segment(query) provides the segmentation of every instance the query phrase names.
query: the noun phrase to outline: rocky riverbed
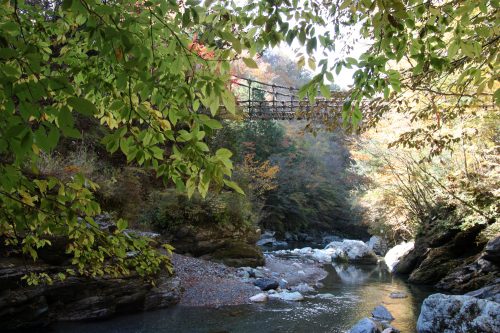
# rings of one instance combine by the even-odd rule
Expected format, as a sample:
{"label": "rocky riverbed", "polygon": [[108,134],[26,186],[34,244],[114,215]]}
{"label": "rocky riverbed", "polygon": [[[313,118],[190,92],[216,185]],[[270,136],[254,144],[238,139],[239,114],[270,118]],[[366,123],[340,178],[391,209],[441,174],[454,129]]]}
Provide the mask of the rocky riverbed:
{"label": "rocky riverbed", "polygon": [[248,267],[236,268],[226,266],[226,265],[188,256],[174,254],[173,261],[176,273],[183,291],[179,304],[185,306],[204,306],[215,307],[248,304],[252,302],[250,298],[266,289],[271,289],[277,292],[287,293],[289,291],[303,288],[302,291],[313,289],[321,279],[325,278],[327,273],[318,263],[305,261],[300,258],[288,259],[280,258],[271,254],[266,254],[266,265],[255,268]]}

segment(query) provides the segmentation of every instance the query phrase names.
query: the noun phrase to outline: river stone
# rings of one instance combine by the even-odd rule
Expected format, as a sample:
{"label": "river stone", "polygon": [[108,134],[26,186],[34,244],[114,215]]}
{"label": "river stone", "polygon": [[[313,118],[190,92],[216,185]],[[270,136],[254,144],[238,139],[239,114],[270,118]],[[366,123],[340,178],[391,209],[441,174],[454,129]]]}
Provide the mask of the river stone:
{"label": "river stone", "polygon": [[269,299],[268,298],[267,294],[263,293],[260,293],[255,295],[251,297],[250,296],[250,301],[253,302],[265,302]]}
{"label": "river stone", "polygon": [[371,250],[368,247],[365,243],[359,240],[350,240],[346,239],[341,242],[335,241],[328,244],[325,249],[333,249],[332,255],[332,259],[336,261],[347,261],[352,263],[367,264],[376,264],[378,261],[376,254]]}
{"label": "river stone", "polygon": [[417,325],[417,333],[463,333],[474,332],[495,333],[500,332],[500,304],[496,302],[480,299],[471,296],[455,295],[433,294],[424,300],[418,320]]}
{"label": "river stone", "polygon": [[372,319],[368,318],[363,318],[354,326],[347,332],[350,333],[378,333],[379,331],[376,324]]}
{"label": "river stone", "polygon": [[391,292],[389,296],[389,297],[395,299],[406,298],[409,296],[406,293],[402,292]]}
{"label": "river stone", "polygon": [[261,246],[272,245],[276,242],[276,239],[274,238],[265,238],[258,240],[256,243],[257,246]]}
{"label": "river stone", "polygon": [[300,283],[300,284],[296,286],[291,288],[293,292],[294,291],[297,291],[303,293],[308,293],[313,292],[315,291],[313,287],[312,287],[306,283]]}
{"label": "river stone", "polygon": [[378,305],[377,308],[376,306],[372,312],[372,315],[375,319],[391,321],[395,319],[385,306],[381,305]]}
{"label": "river stone", "polygon": [[384,258],[386,264],[390,272],[392,272],[395,268],[402,258],[412,251],[414,247],[414,242],[403,242],[399,244],[390,249],[386,254]]}
{"label": "river stone", "polygon": [[277,299],[285,301],[300,301],[304,300],[304,299],[303,295],[299,292],[296,291],[294,292],[283,291],[278,293],[269,295],[269,298],[272,299]]}
{"label": "river stone", "polygon": [[272,289],[277,289],[279,286],[279,282],[274,279],[266,278],[258,278],[254,283],[254,285],[260,288],[261,290],[266,291]]}

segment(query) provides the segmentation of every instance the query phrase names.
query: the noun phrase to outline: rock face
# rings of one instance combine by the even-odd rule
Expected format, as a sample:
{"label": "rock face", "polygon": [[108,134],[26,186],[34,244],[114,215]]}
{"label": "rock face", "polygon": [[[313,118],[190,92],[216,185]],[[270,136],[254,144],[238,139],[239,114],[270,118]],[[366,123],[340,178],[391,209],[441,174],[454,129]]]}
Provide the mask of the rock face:
{"label": "rock face", "polygon": [[169,243],[175,247],[177,253],[184,254],[188,253],[194,256],[205,259],[218,261],[230,266],[237,267],[248,266],[255,267],[264,265],[265,261],[261,250],[255,244],[260,236],[260,231],[254,228],[244,226],[222,225],[214,223],[207,223],[200,225],[183,225],[163,235]]}
{"label": "rock face", "polygon": [[497,265],[500,265],[500,236],[497,237],[489,241],[485,247],[485,259],[492,262]]}
{"label": "rock face", "polygon": [[484,253],[480,255],[470,258],[459,263],[457,263],[456,267],[452,268],[448,274],[439,281],[436,285],[438,289],[460,294],[481,288],[488,285],[495,284],[495,280],[499,280],[499,271],[498,266],[485,259]]}
{"label": "rock face", "polygon": [[402,242],[389,250],[386,254],[384,258],[386,264],[389,270],[389,271],[393,272],[395,268],[399,263],[401,259],[402,258],[407,255],[413,250],[414,246],[414,242]]}
{"label": "rock face", "polygon": [[500,304],[492,301],[484,300],[469,296],[454,296],[439,294],[433,294],[424,300],[419,318],[417,324],[417,333],[461,333],[476,332],[493,333],[500,332]]}
{"label": "rock face", "polygon": [[341,242],[335,241],[328,244],[325,249],[326,250],[332,249],[333,251],[331,256],[334,261],[346,262],[364,264],[376,264],[378,260],[375,254],[364,242],[357,240],[344,240]]}
{"label": "rock face", "polygon": [[466,296],[470,296],[482,299],[493,301],[500,303],[500,279],[497,279],[494,284],[482,288],[465,294]]}
{"label": "rock face", "polygon": [[498,259],[499,243],[499,236],[485,244],[479,236],[485,225],[479,224],[465,230],[451,229],[443,231],[431,229],[416,239],[413,249],[409,243],[403,243],[392,249],[387,253],[385,259],[389,268],[393,273],[409,275],[409,281],[413,283],[433,285],[439,289],[449,292],[462,294],[493,285],[500,277],[499,265],[494,262]]}
{"label": "rock face", "polygon": [[162,274],[155,281],[156,287],[137,276],[117,279],[70,277],[63,281],[56,280],[52,285],[24,286],[20,279],[27,271],[47,271],[53,273],[64,271],[65,267],[61,266],[53,266],[41,263],[25,266],[22,260],[14,258],[1,258],[0,263],[0,320],[3,329],[17,329],[48,325],[51,321],[67,320],[103,319],[117,314],[135,311],[142,311],[163,308],[176,304],[180,298],[180,288],[178,279]]}

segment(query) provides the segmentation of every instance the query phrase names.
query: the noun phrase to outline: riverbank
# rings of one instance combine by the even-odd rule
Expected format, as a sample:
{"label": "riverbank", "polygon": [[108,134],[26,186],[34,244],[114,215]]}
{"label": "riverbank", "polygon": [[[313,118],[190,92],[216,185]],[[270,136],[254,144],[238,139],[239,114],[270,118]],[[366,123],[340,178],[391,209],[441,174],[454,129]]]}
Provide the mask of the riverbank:
{"label": "riverbank", "polygon": [[253,269],[249,267],[241,268],[230,267],[223,264],[182,255],[174,254],[172,259],[177,277],[179,279],[182,292],[179,305],[184,306],[192,306],[215,307],[250,304],[250,298],[263,290],[254,284],[260,279],[275,281],[278,285],[277,289],[292,289],[305,284],[313,286],[326,277],[328,273],[317,263],[304,261],[299,258],[289,259],[279,258],[271,254],[266,254],[266,265]]}

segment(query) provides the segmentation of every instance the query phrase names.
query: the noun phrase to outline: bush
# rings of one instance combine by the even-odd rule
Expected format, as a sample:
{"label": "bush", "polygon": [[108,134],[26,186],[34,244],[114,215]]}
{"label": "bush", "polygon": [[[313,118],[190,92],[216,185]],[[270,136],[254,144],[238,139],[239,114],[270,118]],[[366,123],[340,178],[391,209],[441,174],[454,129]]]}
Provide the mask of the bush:
{"label": "bush", "polygon": [[177,229],[181,225],[194,225],[213,224],[241,226],[249,226],[253,224],[255,220],[252,211],[251,203],[243,196],[233,192],[222,192],[217,195],[209,195],[204,199],[197,195],[195,195],[190,199],[184,194],[172,189],[164,191],[153,191],[149,196],[145,207],[140,215],[139,219],[141,223],[146,224],[162,232],[171,232]]}

